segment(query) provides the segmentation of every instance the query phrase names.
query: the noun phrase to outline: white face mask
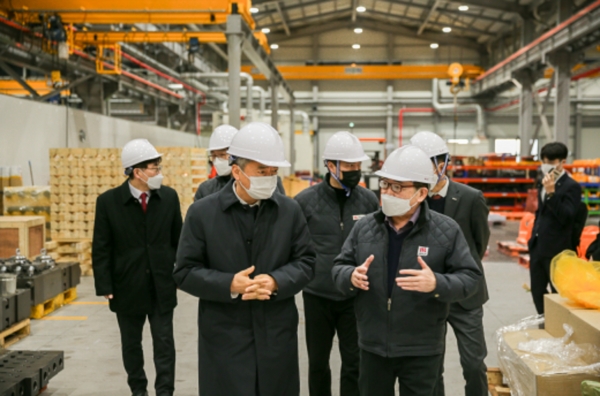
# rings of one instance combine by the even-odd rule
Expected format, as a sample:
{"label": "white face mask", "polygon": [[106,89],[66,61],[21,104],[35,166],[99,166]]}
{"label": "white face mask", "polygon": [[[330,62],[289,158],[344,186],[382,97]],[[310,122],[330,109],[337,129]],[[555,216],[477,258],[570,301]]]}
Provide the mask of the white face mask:
{"label": "white face mask", "polygon": [[141,172],[149,178],[146,181],[142,180],[143,181],[147,184],[150,190],[157,190],[161,187],[163,179],[163,175],[161,174],[152,177],[148,177],[143,171]]}
{"label": "white face mask", "polygon": [[551,164],[547,164],[543,163],[541,166],[541,170],[544,176],[545,175],[546,175],[558,166]]}
{"label": "white face mask", "polygon": [[265,176],[253,177],[246,175],[242,170],[242,172],[250,181],[250,188],[247,189],[242,183],[238,181],[239,183],[253,199],[260,200],[268,199],[272,196],[276,189],[278,180],[277,175],[271,176]]}
{"label": "white face mask", "polygon": [[382,208],[383,212],[386,216],[391,217],[402,216],[409,212],[413,207],[419,204],[418,201],[415,205],[411,206],[410,201],[418,194],[418,190],[411,198],[407,199],[400,198],[386,194],[382,194],[381,198],[382,200]]}
{"label": "white face mask", "polygon": [[213,162],[214,167],[215,166],[216,171],[219,176],[227,176],[231,174],[232,168],[229,164],[229,161],[218,157],[217,156]]}

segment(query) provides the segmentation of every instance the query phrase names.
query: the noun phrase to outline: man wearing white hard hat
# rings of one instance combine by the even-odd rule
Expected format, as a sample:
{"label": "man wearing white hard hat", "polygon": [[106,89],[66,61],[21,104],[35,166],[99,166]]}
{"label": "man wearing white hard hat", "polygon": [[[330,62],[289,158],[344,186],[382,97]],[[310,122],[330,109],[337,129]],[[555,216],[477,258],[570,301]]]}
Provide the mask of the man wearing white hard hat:
{"label": "man wearing white hard hat", "polygon": [[[194,197],[195,201],[219,191],[231,180],[231,173],[232,167],[229,161],[231,156],[227,152],[233,138],[238,131],[235,127],[228,125],[221,125],[214,129],[209,142],[209,149],[211,162],[215,168],[217,176],[201,183],[198,188]],[[281,179],[278,177],[277,191],[285,195],[285,192]]]}
{"label": "man wearing white hard hat", "polygon": [[198,319],[199,391],[201,396],[299,396],[299,368],[297,339],[298,313],[294,298],[314,277],[315,254],[312,247],[308,228],[300,206],[293,200],[276,192],[278,168],[290,166],[284,155],[284,146],[278,132],[269,125],[261,123],[249,123],[235,135],[228,151],[231,157],[233,179],[220,191],[194,203],[188,211],[181,237],[174,276],[180,289],[200,298]]}
{"label": "man wearing white hard hat", "polygon": [[382,209],[359,220],[346,240],[332,270],[334,281],[338,289],[347,296],[354,296],[358,327],[360,355],[360,371],[359,384],[361,395],[393,396],[398,381],[402,396],[433,396],[443,358],[445,343],[445,325],[450,303],[465,299],[475,292],[481,274],[456,221],[430,210],[426,202],[429,185],[435,181],[429,158],[421,149],[413,146],[405,146],[392,152],[377,175],[381,177],[380,182]]}
{"label": "man wearing white hard hat", "polygon": [[175,190],[162,185],[161,154],[145,139],[135,139],[126,144],[122,151],[122,166],[128,179],[120,186],[102,194],[97,198],[92,251],[92,261],[97,295],[107,297],[111,311],[116,313],[121,334],[122,356],[132,394],[136,396],[147,396],[147,378],[144,371],[144,359],[142,347],[142,336],[145,320],[149,321],[152,335],[156,376],[155,388],[157,396],[172,396],[174,391],[175,371],[175,349],[173,335],[173,312],[177,304],[176,285],[172,277],[172,270],[182,226],[182,219],[179,199]]}
{"label": "man wearing white hard hat", "polygon": [[[486,252],[490,234],[488,223],[489,210],[482,192],[466,185],[454,182],[445,174],[450,160],[449,150],[442,138],[434,133],[424,131],[416,134],[410,140],[411,144],[421,148],[431,160],[436,180],[435,184],[432,184],[427,201],[431,209],[454,219],[459,225],[464,235],[473,258],[483,275],[482,260]],[[465,383],[465,396],[484,396],[488,394],[487,375],[487,368],[484,362],[487,352],[483,323],[483,304],[489,299],[485,277],[482,276],[476,291],[472,296],[464,300],[451,304],[447,321],[452,327],[456,336]],[[445,395],[443,377],[441,373],[436,395],[441,396]]]}
{"label": "man wearing white hard hat", "polygon": [[359,139],[350,132],[336,132],[327,142],[323,156],[328,172],[324,181],[305,190],[295,197],[302,209],[307,221],[317,255],[315,279],[307,285],[303,292],[306,338],[309,361],[309,392],[311,396],[331,395],[331,371],[329,363],[334,337],[337,332],[342,363],[340,377],[340,396],[358,396],[359,355],[355,313],[353,296],[346,296],[335,288],[331,274],[334,259],[340,252],[343,243],[358,220],[367,214],[377,211],[379,207],[379,201],[374,193],[358,185],[361,179],[361,162],[371,159],[365,154]]}

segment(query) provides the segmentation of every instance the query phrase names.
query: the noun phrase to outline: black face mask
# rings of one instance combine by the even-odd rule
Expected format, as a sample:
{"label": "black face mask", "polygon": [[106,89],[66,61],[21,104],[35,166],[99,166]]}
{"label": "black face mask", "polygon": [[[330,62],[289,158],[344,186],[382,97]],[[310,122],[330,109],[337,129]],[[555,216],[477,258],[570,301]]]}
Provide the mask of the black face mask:
{"label": "black face mask", "polygon": [[343,185],[351,189],[356,187],[360,181],[362,176],[362,174],[361,170],[357,170],[355,171],[343,171],[342,174],[343,178],[344,179],[340,180]]}

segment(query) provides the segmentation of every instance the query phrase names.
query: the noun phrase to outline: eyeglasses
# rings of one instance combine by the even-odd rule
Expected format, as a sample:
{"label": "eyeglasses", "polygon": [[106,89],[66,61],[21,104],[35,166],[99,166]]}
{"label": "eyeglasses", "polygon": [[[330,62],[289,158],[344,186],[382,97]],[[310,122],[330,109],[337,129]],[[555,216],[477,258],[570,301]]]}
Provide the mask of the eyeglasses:
{"label": "eyeglasses", "polygon": [[229,156],[230,157],[228,153],[225,153],[221,154],[211,154],[210,157],[211,161],[213,161],[217,158],[219,158],[223,160],[229,160]]}
{"label": "eyeglasses", "polygon": [[158,166],[153,168],[147,167],[146,169],[148,170],[160,172],[162,171],[162,166]]}
{"label": "eyeglasses", "polygon": [[388,183],[390,182],[384,180],[380,180],[379,185],[382,190],[385,190],[389,188],[395,193],[401,193],[404,189],[412,187],[414,187],[414,184],[407,185],[403,185],[394,183]]}

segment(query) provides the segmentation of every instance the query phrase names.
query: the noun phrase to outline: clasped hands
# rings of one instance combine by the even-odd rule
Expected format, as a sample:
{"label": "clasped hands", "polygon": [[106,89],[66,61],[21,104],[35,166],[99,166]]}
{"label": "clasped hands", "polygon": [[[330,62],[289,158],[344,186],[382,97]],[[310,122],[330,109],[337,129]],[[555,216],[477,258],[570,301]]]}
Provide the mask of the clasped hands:
{"label": "clasped hands", "polygon": [[274,278],[269,275],[264,274],[258,275],[252,279],[250,276],[255,270],[256,267],[252,266],[235,274],[230,289],[231,293],[236,293],[242,296],[242,300],[269,300],[272,294],[277,291],[278,287],[277,283]]}
{"label": "clasped hands", "polygon": [[[420,270],[407,269],[399,271],[399,274],[406,276],[396,278],[395,281],[398,286],[405,290],[426,293],[432,292],[436,287],[437,282],[436,281],[435,275],[422,258],[418,256],[418,261],[421,267]],[[351,276],[351,283],[357,288],[365,291],[369,290],[368,273],[369,267],[374,259],[374,255],[370,255],[361,266],[356,267]]]}

